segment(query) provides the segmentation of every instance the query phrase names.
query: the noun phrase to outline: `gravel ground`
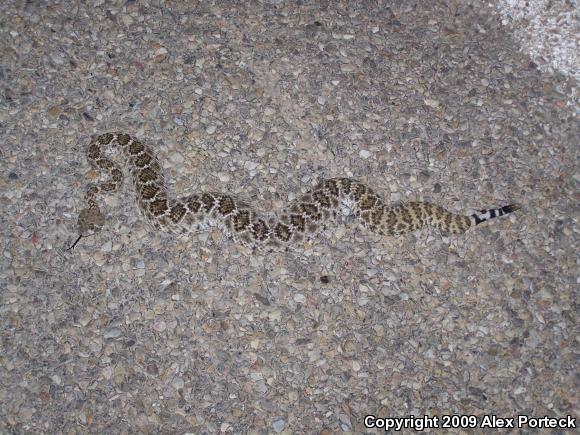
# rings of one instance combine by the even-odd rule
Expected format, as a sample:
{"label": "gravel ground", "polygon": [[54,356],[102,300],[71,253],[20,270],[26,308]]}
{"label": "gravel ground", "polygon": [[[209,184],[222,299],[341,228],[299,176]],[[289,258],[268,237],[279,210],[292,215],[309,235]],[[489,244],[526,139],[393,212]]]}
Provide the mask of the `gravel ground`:
{"label": "gravel ground", "polygon": [[[502,24],[510,26],[513,31],[514,37],[521,49],[529,54],[541,70],[551,73],[556,70],[566,75],[570,75],[578,82],[580,78],[580,7],[577,0],[496,0],[494,4],[497,8],[502,17]],[[578,114],[580,110],[580,93],[575,85],[567,103],[575,108]]]}
{"label": "gravel ground", "polygon": [[[4,1],[1,16],[1,146],[0,150],[1,252],[0,430],[4,433],[363,433],[365,415],[393,417],[452,414],[578,417],[577,341],[579,126],[567,99],[576,83],[566,76],[542,72],[519,48],[498,13],[484,1],[424,2],[300,2],[299,6],[277,1],[233,4],[224,0],[192,7],[180,2],[98,1],[80,3]],[[446,237],[431,229],[400,238],[382,239],[353,226],[328,229],[315,245],[287,253],[251,255],[216,232],[176,238],[150,230],[139,216],[130,182],[107,200],[106,230],[65,251],[76,236],[75,224],[86,183],[93,177],[83,155],[89,136],[111,130],[129,131],[157,148],[172,190],[207,189],[234,192],[264,210],[277,209],[323,177],[350,175],[367,182],[391,200],[429,200],[459,212],[516,201],[524,210],[458,236]]]}

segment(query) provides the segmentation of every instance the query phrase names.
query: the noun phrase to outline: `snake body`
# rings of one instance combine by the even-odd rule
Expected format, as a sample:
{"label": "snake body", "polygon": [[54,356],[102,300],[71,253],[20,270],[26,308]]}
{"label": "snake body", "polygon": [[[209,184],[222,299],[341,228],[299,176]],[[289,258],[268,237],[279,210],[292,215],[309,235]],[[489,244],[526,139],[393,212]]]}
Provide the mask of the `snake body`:
{"label": "snake body", "polygon": [[152,148],[126,133],[107,133],[96,137],[90,143],[87,150],[87,157],[90,164],[108,178],[103,182],[89,186],[85,196],[86,208],[79,214],[78,225],[81,236],[99,231],[104,223],[104,217],[97,203],[97,196],[117,191],[123,180],[123,171],[120,165],[110,157],[111,151],[119,156],[130,174],[137,192],[137,201],[145,218],[157,229],[173,233],[184,233],[204,231],[215,226],[222,228],[226,234],[238,242],[251,248],[277,250],[298,244],[311,238],[324,223],[336,221],[339,214],[345,210],[353,214],[362,225],[372,232],[387,236],[397,236],[430,225],[446,233],[461,233],[488,220],[511,213],[521,208],[515,204],[489,209],[470,215],[460,215],[452,213],[437,205],[426,202],[407,202],[399,204],[388,204],[368,186],[357,180],[349,178],[333,178],[322,181],[319,185],[284,208],[277,218],[266,219],[246,203],[227,193],[211,192],[202,192],[179,198],[172,197],[166,186],[159,161]]}

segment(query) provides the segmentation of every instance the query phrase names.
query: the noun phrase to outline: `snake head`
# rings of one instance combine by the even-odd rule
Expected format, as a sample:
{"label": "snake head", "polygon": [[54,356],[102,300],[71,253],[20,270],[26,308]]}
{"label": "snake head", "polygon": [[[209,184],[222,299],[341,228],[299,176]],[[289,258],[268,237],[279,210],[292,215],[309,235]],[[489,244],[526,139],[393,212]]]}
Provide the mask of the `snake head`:
{"label": "snake head", "polygon": [[85,236],[94,234],[100,231],[104,225],[105,219],[103,214],[98,207],[90,207],[82,210],[79,214],[77,224],[78,230],[80,235]]}

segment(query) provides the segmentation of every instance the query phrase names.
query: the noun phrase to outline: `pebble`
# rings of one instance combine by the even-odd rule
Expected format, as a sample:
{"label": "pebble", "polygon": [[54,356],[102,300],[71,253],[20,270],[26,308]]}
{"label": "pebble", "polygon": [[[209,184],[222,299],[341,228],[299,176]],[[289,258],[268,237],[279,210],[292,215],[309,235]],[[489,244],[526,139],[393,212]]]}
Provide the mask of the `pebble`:
{"label": "pebble", "polygon": [[425,99],[424,101],[427,106],[435,108],[439,107],[440,103],[438,100],[430,99]]}
{"label": "pebble", "polygon": [[106,339],[111,339],[118,338],[122,333],[121,329],[117,328],[110,328],[112,329],[108,329],[104,332],[103,337]]}
{"label": "pebble", "polygon": [[153,325],[153,329],[158,332],[162,332],[166,330],[167,326],[166,322],[162,319],[159,319],[155,321]]}
{"label": "pebble", "polygon": [[62,384],[62,380],[60,376],[57,374],[53,374],[51,377],[52,382],[56,385],[59,386]]}
{"label": "pebble", "polygon": [[175,377],[172,382],[172,386],[175,390],[179,390],[183,388],[185,384],[183,378],[179,377]]}
{"label": "pebble", "polygon": [[98,251],[94,253],[94,256],[95,264],[100,267],[104,265],[106,261],[106,260],[102,252],[100,251]]}
{"label": "pebble", "polygon": [[303,304],[306,300],[306,298],[303,294],[299,293],[296,293],[293,298],[295,302]]}
{"label": "pebble", "polygon": [[30,421],[36,410],[35,408],[28,407],[24,407],[20,409],[20,415],[23,421],[26,422]]}
{"label": "pebble", "polygon": [[83,313],[79,319],[79,324],[83,327],[88,325],[92,319],[92,315],[91,315],[87,313]]}
{"label": "pebble", "polygon": [[112,250],[112,241],[108,240],[105,244],[102,245],[101,250],[104,252],[111,252]]}
{"label": "pebble", "polygon": [[184,162],[184,158],[182,154],[178,152],[171,152],[169,156],[170,159],[173,163],[180,164]]}
{"label": "pebble", "polygon": [[124,25],[126,26],[130,26],[134,21],[132,17],[130,15],[126,14],[122,14],[121,17],[121,19]]}
{"label": "pebble", "polygon": [[227,172],[219,172],[218,175],[218,177],[220,181],[225,183],[229,181],[230,181],[231,177],[230,176]]}
{"label": "pebble", "polygon": [[244,168],[249,171],[253,171],[254,170],[258,167],[259,163],[251,161],[246,161],[244,164]]}
{"label": "pebble", "polygon": [[155,55],[158,56],[163,56],[167,54],[168,52],[168,50],[164,47],[160,47],[155,51]]}
{"label": "pebble", "polygon": [[276,419],[273,424],[273,428],[276,433],[279,433],[283,431],[285,427],[286,423],[284,419]]}
{"label": "pebble", "polygon": [[368,304],[369,302],[369,301],[368,297],[364,296],[360,296],[362,297],[357,298],[357,304],[360,306],[364,306]]}

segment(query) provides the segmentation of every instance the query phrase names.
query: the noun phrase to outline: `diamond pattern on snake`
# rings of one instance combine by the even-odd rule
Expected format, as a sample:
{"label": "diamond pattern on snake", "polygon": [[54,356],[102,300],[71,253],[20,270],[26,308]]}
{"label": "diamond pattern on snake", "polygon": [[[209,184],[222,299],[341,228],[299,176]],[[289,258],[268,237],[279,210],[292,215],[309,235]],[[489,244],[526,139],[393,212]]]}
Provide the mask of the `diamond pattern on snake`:
{"label": "diamond pattern on snake", "polygon": [[100,231],[106,221],[97,201],[98,196],[115,192],[123,182],[123,171],[120,164],[110,158],[115,154],[130,174],[137,192],[137,202],[145,218],[155,229],[178,234],[205,231],[212,227],[219,227],[232,239],[252,249],[277,251],[298,245],[312,238],[324,224],[337,222],[337,217],[345,210],[351,212],[362,225],[370,231],[384,236],[398,236],[430,225],[446,233],[461,233],[488,220],[506,215],[520,209],[520,205],[512,204],[497,208],[490,208],[471,215],[460,215],[452,213],[437,205],[426,202],[408,202],[397,204],[389,204],[368,186],[359,181],[349,178],[334,178],[325,180],[312,190],[291,203],[274,218],[267,219],[246,203],[229,194],[216,192],[201,192],[179,198],[173,197],[167,189],[159,160],[151,147],[125,133],[105,133],[93,139],[87,148],[87,158],[90,164],[108,179],[103,182],[89,186],[85,196],[86,208],[81,211],[78,218],[79,237],[72,247],[84,236]]}

